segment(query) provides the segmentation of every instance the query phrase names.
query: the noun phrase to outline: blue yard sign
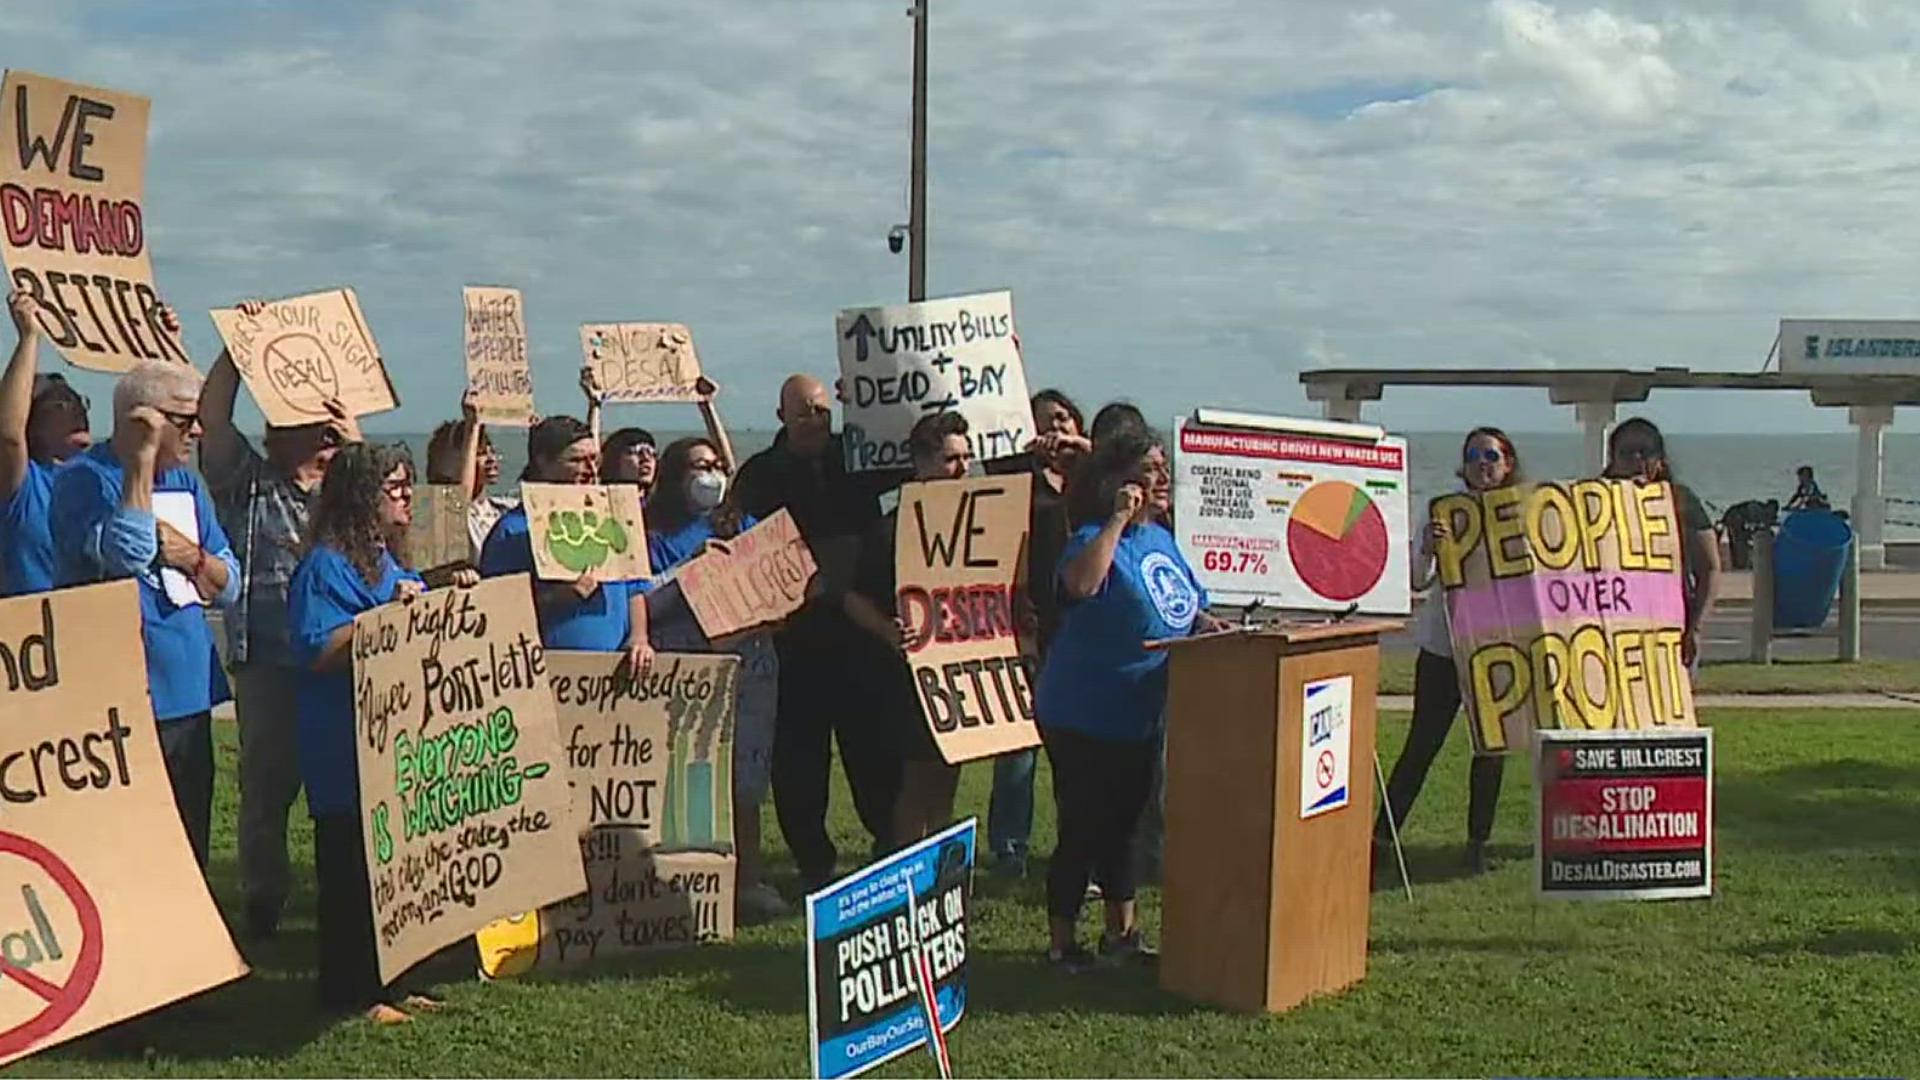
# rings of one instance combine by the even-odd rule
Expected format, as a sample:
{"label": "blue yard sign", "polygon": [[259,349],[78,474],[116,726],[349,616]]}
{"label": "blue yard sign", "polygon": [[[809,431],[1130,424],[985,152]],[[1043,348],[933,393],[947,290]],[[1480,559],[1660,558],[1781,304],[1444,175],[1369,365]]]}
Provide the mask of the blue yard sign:
{"label": "blue yard sign", "polygon": [[930,1028],[926,1000],[935,1002],[939,1024],[932,1048],[943,1075],[947,1072],[944,1035],[961,1019],[966,1004],[965,969],[971,876],[976,844],[976,822],[971,818],[850,875],[807,897],[810,1044],[813,1076],[824,1079],[854,1076],[928,1043]]}

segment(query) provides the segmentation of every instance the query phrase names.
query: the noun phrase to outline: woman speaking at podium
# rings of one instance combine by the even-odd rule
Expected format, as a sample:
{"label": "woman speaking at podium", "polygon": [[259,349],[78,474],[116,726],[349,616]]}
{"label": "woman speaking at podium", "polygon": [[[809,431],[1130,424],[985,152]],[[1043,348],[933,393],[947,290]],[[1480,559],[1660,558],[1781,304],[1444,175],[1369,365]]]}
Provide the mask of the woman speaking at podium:
{"label": "woman speaking at podium", "polygon": [[[1376,855],[1391,839],[1387,815],[1391,813],[1393,830],[1402,827],[1463,702],[1452,652],[1443,596],[1436,588],[1426,598],[1417,616],[1414,635],[1419,648],[1416,662],[1414,708],[1406,743],[1389,779],[1383,808],[1376,823],[1374,843]],[[1481,492],[1522,482],[1522,474],[1513,441],[1498,428],[1480,427],[1469,433],[1464,442],[1458,475],[1470,491]],[[1476,875],[1486,869],[1486,845],[1490,836],[1503,775],[1504,756],[1475,756],[1471,759],[1466,865]],[[1426,589],[1433,578],[1435,545],[1445,534],[1445,524],[1430,522],[1425,526],[1412,567],[1414,590]]]}

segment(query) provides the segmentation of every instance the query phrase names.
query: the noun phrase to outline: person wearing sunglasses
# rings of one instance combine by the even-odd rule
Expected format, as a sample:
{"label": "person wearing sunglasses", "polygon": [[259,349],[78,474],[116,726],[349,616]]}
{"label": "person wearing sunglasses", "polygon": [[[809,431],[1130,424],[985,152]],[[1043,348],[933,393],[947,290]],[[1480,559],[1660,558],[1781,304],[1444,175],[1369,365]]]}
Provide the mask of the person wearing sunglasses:
{"label": "person wearing sunglasses", "polygon": [[[1388,781],[1384,804],[1375,824],[1374,848],[1376,861],[1391,840],[1392,830],[1403,825],[1464,701],[1453,656],[1443,597],[1436,588],[1428,592],[1415,620],[1414,636],[1417,646],[1413,716],[1404,747]],[[1482,492],[1521,483],[1522,473],[1513,441],[1499,428],[1479,427],[1466,435],[1458,475],[1469,491]],[[1465,861],[1469,871],[1478,875],[1488,869],[1487,849],[1503,776],[1504,756],[1473,756],[1469,769],[1469,799]],[[1446,525],[1429,521],[1421,531],[1412,568],[1414,590],[1427,589],[1433,580],[1436,546],[1446,535]]]}
{"label": "person wearing sunglasses", "polygon": [[1609,436],[1607,464],[1603,474],[1606,478],[1670,484],[1681,525],[1681,555],[1685,609],[1685,629],[1681,647],[1682,659],[1690,670],[1698,671],[1700,630],[1714,603],[1721,569],[1718,537],[1704,505],[1691,489],[1677,481],[1658,426],[1643,418],[1631,418],[1620,423]]}
{"label": "person wearing sunglasses", "polygon": [[35,312],[36,301],[27,292],[15,291],[8,294],[8,309],[17,334],[16,345],[0,384],[0,597],[52,590],[55,583],[55,560],[48,515],[56,470],[91,445],[87,400],[59,374],[37,372],[39,328]]}
{"label": "person wearing sunglasses", "polygon": [[58,473],[51,498],[51,533],[56,552],[56,584],[61,587],[124,579],[136,580],[150,698],[174,796],[196,857],[204,870],[208,858],[214,773],[210,710],[231,697],[205,614],[207,604],[230,609],[239,597],[243,577],[208,490],[190,464],[202,431],[198,410],[203,377],[189,365],[155,360],[136,363],[114,386],[112,439],[85,452]]}

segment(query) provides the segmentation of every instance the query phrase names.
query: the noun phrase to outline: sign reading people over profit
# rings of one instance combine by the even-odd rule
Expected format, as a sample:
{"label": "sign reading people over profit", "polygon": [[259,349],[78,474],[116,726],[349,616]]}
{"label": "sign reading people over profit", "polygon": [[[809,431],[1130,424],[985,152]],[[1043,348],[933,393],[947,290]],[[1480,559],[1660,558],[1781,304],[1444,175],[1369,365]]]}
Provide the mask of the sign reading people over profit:
{"label": "sign reading people over profit", "polygon": [[473,393],[481,423],[523,427],[531,425],[535,408],[522,295],[519,289],[467,285],[463,290],[464,340],[468,386]]}
{"label": "sign reading people over profit", "polygon": [[355,619],[353,651],[360,799],[381,977],[388,982],[423,958],[496,919],[575,895],[585,887],[554,705],[526,576],[493,578],[469,589],[436,590],[408,603],[388,604]]}
{"label": "sign reading people over profit", "polygon": [[[965,968],[969,943],[970,883],[976,845],[976,821],[971,818],[879,861],[807,897],[808,976],[812,1074],[816,1078],[852,1077],[928,1043],[931,1031],[938,1057],[944,1059],[944,1037],[961,1019],[967,1003]],[[938,1020],[929,1025],[929,1010]]]}
{"label": "sign reading people over profit", "polygon": [[39,321],[48,338],[75,366],[109,372],[125,371],[138,361],[154,359],[189,362],[182,341],[162,324],[152,272],[142,205],[149,101],[141,96],[74,84],[18,70],[7,72],[0,86],[0,222],[11,285],[39,301]]}
{"label": "sign reading people over profit", "polygon": [[583,826],[579,847],[586,867],[587,891],[533,914],[497,921],[478,933],[484,973],[491,977],[732,938],[736,866],[732,817],[733,725],[741,660],[726,654],[658,654],[645,678],[628,679],[619,654],[556,652],[547,656],[568,767],[575,821]]}
{"label": "sign reading people over profit", "polygon": [[1711,896],[1712,890],[1713,779],[1712,729],[1704,728],[1686,732],[1634,731],[1541,731],[1536,742],[1537,884],[1540,895],[1587,899],[1655,899]]}
{"label": "sign reading people over profit", "polygon": [[623,484],[600,486],[527,482],[520,487],[527,514],[537,579],[572,582],[588,573],[603,581],[648,579],[652,574],[638,486]]}
{"label": "sign reading people over profit", "polygon": [[677,579],[689,606],[703,633],[712,641],[787,618],[804,604],[808,587],[818,569],[790,514],[783,508],[749,530],[729,540],[725,551],[714,551],[689,560],[678,569]]}
{"label": "sign reading people over profit", "polygon": [[7,808],[0,826],[0,1063],[8,1062],[240,977],[247,972],[196,863],[175,804],[145,686],[137,585],[125,581],[0,600],[0,782]]}
{"label": "sign reading people over profit", "polygon": [[337,401],[350,415],[361,416],[393,409],[399,403],[351,289],[339,289],[270,302],[256,317],[234,308],[213,310],[210,314],[235,365],[270,426],[295,426],[327,420],[326,401]]}
{"label": "sign reading people over profit", "polygon": [[843,310],[836,325],[845,398],[844,443],[847,467],[856,471],[910,466],[906,439],[915,422],[929,413],[956,411],[968,420],[974,457],[982,461],[1018,455],[1034,436],[1026,381],[1014,325],[1011,292],[1001,291],[915,303]]}
{"label": "sign reading people over profit", "polygon": [[683,324],[666,323],[583,324],[580,333],[585,363],[593,369],[606,401],[625,403],[689,403],[704,400],[698,386],[702,372],[689,329]]}
{"label": "sign reading people over profit", "polygon": [[944,759],[953,764],[1039,745],[1033,710],[1034,676],[1016,638],[1017,578],[1027,543],[1031,476],[1023,474],[902,485],[895,539],[896,611],[905,629],[906,652],[923,713]]}
{"label": "sign reading people over profit", "polygon": [[1633,729],[1695,726],[1691,686],[1681,653],[1685,624],[1680,522],[1670,486],[1603,479],[1449,494],[1432,502],[1431,519],[1446,528],[1436,547],[1436,566],[1476,752],[1499,753],[1527,745],[1532,729]]}
{"label": "sign reading people over profit", "polygon": [[[1353,427],[1353,437],[1334,437],[1341,425],[1231,414],[1269,427],[1232,426],[1184,418],[1177,420],[1174,483],[1179,541],[1215,602],[1239,606],[1256,602],[1283,609],[1403,614],[1410,612],[1410,538],[1406,444],[1401,438],[1361,436],[1368,429]],[[1306,424],[1312,432],[1283,430],[1287,424]]]}

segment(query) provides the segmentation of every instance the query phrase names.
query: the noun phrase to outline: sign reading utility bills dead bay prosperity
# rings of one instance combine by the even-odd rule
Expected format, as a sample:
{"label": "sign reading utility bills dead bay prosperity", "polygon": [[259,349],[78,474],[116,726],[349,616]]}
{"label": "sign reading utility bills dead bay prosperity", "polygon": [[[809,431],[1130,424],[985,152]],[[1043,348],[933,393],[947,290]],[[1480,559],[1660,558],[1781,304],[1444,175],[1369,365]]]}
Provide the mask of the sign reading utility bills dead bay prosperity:
{"label": "sign reading utility bills dead bay prosperity", "polygon": [[441,590],[364,613],[355,620],[353,649],[360,798],[381,976],[389,981],[437,950],[467,936],[494,919],[578,894],[585,886],[566,772],[527,576],[490,579],[473,588]]}
{"label": "sign reading utility bills dead bay prosperity", "polygon": [[137,585],[123,581],[0,601],[0,786],[7,806],[0,828],[0,1063],[8,1062],[247,974],[202,876],[177,813],[150,706],[144,670]]}
{"label": "sign reading utility bills dead bay prosperity", "polygon": [[189,361],[178,335],[163,326],[152,273],[143,205],[144,169],[150,104],[144,97],[9,70],[0,89],[0,221],[10,285],[38,300],[38,319],[49,340],[76,366],[109,372],[125,371],[141,359]]}
{"label": "sign reading utility bills dead bay prosperity", "polygon": [[1695,726],[1691,686],[1681,654],[1685,623],[1680,522],[1669,485],[1590,480],[1446,495],[1432,502],[1432,519],[1447,528],[1436,549],[1436,566],[1476,752],[1501,753],[1528,746],[1531,729],[1634,729]]}
{"label": "sign reading utility bills dead bay prosperity", "polygon": [[1025,377],[1014,326],[1011,292],[1003,291],[914,303],[841,311],[836,326],[846,406],[843,432],[847,467],[860,470],[909,466],[906,438],[915,422],[927,414],[947,410],[959,411],[968,420],[975,459],[983,461],[1017,455],[1034,436]]}

